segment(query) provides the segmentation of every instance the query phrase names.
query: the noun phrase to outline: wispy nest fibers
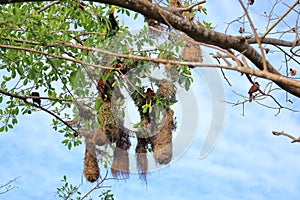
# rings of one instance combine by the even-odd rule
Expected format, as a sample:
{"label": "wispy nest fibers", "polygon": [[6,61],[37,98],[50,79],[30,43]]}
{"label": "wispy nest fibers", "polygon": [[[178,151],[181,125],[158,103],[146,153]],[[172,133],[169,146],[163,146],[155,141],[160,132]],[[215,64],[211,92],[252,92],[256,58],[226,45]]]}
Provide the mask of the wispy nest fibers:
{"label": "wispy nest fibers", "polygon": [[119,131],[120,136],[120,140],[116,142],[116,147],[114,151],[113,161],[111,169],[112,175],[119,178],[125,179],[129,178],[129,160],[128,151],[130,147],[131,143],[130,144],[129,134],[124,131],[125,129],[120,128]]}
{"label": "wispy nest fibers", "polygon": [[138,141],[137,144],[135,151],[136,152],[137,170],[138,168],[139,175],[142,180],[146,182],[146,177],[148,168],[147,151],[147,147],[148,143],[146,138],[137,138]]}

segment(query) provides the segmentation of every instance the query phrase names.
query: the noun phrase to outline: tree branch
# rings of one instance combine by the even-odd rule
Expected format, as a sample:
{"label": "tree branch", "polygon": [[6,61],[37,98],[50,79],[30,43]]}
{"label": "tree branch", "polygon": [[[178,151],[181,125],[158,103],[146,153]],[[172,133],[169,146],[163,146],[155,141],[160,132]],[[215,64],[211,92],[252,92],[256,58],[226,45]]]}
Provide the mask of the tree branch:
{"label": "tree branch", "polygon": [[299,0],[296,0],[294,4],[278,19],[271,27],[267,29],[267,30],[261,37],[261,38],[265,38],[268,33],[284,18],[291,10],[293,10],[294,7],[299,4]]}
{"label": "tree branch", "polygon": [[[33,98],[46,99],[54,99],[52,98],[45,97],[27,96],[23,96],[15,94],[5,91],[1,89],[0,88],[0,93],[11,97],[20,99],[24,101],[25,103],[37,108],[38,108],[51,115],[58,120],[68,127],[73,131],[78,134],[78,131],[76,130],[69,124],[60,117],[51,111],[47,109],[37,105],[33,103],[28,102],[27,99],[30,98],[35,99]],[[55,100],[57,100],[56,98]]]}
{"label": "tree branch", "polygon": [[273,131],[272,133],[277,136],[281,136],[280,135],[290,138],[292,140],[291,143],[300,142],[300,137],[298,138],[295,137],[290,134],[283,132],[285,131],[277,132],[278,131]]}
{"label": "tree branch", "polygon": [[[199,42],[203,42],[214,45],[218,46],[224,49],[229,49],[231,48],[245,55],[258,69],[263,70],[263,60],[260,54],[251,46],[245,40],[241,40],[239,37],[228,35],[223,34],[213,30],[208,29],[193,22],[188,19],[184,19],[165,9],[156,4],[143,0],[88,0],[90,1],[109,4],[118,6],[129,9],[136,12],[140,13],[146,17],[151,18],[167,25],[170,24],[174,28],[178,30],[183,32],[193,39]],[[300,87],[291,86],[279,79],[280,80],[274,81],[277,85],[286,91],[300,98]],[[12,3],[17,2],[29,2],[44,1],[42,0],[0,0],[0,4]],[[267,66],[267,70],[273,74],[281,75],[270,63],[266,61]]]}
{"label": "tree branch", "polygon": [[2,185],[0,185],[0,190],[4,189],[4,191],[0,191],[0,195],[8,192],[19,187],[15,186],[13,186],[10,184],[14,182],[20,177],[17,177],[13,179],[8,181],[8,182]]}

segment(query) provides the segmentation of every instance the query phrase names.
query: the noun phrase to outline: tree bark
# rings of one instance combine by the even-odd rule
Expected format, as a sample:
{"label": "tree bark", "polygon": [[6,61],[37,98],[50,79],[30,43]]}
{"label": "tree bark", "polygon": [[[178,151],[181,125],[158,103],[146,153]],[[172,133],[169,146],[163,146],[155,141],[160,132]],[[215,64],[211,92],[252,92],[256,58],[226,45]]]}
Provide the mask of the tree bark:
{"label": "tree bark", "polygon": [[[110,4],[122,7],[140,13],[146,17],[151,18],[167,25],[171,26],[177,30],[182,31],[196,41],[202,42],[220,47],[224,49],[233,49],[239,52],[244,54],[258,69],[263,70],[263,61],[261,56],[247,41],[247,39],[244,39],[239,36],[233,36],[224,34],[204,27],[194,23],[189,20],[175,14],[165,7],[161,7],[157,4],[148,1],[142,0],[88,0],[95,2]],[[274,83],[286,91],[300,98],[300,88],[298,87],[291,86],[283,82],[280,79]],[[45,1],[43,0],[0,0],[0,4],[3,4],[19,2],[26,2]],[[267,70],[272,73],[276,74],[280,74],[267,60]],[[282,42],[278,40],[277,43],[282,43],[286,46],[293,43]],[[267,38],[263,40],[270,42]],[[250,42],[253,43],[253,38]]]}

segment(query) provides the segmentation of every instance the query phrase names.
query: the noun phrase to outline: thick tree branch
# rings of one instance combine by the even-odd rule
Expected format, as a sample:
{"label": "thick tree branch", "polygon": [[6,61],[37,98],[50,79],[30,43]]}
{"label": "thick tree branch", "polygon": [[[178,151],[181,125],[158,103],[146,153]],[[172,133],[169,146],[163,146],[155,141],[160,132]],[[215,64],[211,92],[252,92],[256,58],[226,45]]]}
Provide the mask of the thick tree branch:
{"label": "thick tree branch", "polygon": [[[139,13],[146,17],[151,18],[167,25],[168,24],[174,28],[183,32],[189,36],[196,41],[214,45],[218,46],[224,49],[233,49],[239,52],[244,54],[255,66],[261,70],[263,70],[263,60],[260,54],[251,46],[245,40],[241,40],[239,37],[228,35],[223,34],[213,30],[207,29],[204,27],[192,22],[188,19],[185,19],[169,11],[162,7],[157,4],[152,3],[148,1],[140,0],[92,0],[95,2],[110,4],[126,8]],[[289,85],[284,82],[280,81],[274,81],[278,86],[290,93],[300,98],[300,87],[294,87]],[[39,1],[37,0],[0,0],[0,4],[19,2]],[[268,71],[274,74],[281,75],[269,62],[266,62]]]}

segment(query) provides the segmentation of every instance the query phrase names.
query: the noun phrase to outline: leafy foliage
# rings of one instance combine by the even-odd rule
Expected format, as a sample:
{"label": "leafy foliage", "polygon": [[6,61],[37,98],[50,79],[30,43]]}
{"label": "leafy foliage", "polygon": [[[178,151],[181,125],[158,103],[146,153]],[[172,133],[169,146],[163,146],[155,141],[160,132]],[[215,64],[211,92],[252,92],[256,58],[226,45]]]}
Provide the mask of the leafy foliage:
{"label": "leafy foliage", "polygon": [[[49,2],[20,3],[8,4],[0,7],[0,74],[2,78],[0,82],[0,119],[2,123],[0,127],[0,132],[7,132],[17,124],[19,115],[28,115],[43,111],[53,116],[52,128],[65,136],[62,142],[69,150],[82,144],[82,138],[79,132],[87,131],[89,133],[100,126],[101,116],[100,108],[105,99],[99,97],[97,89],[97,82],[100,78],[106,83],[111,80],[115,80],[111,86],[111,90],[118,88],[120,92],[128,89],[129,93],[140,89],[139,98],[143,99],[144,89],[152,84],[153,71],[160,71],[164,76],[158,78],[164,78],[188,90],[193,80],[188,66],[175,66],[172,76],[163,72],[167,69],[166,65],[159,64],[141,59],[136,59],[124,56],[119,59],[114,53],[121,55],[130,55],[141,58],[157,58],[181,60],[180,51],[184,43],[181,38],[168,35],[158,35],[151,33],[146,26],[141,30],[133,32],[122,26],[118,32],[111,32],[108,14],[111,10],[110,6],[96,3],[67,0],[48,7]],[[158,120],[162,114],[158,108],[166,108],[177,102],[175,98],[171,100],[155,94],[153,108],[142,105],[143,112],[153,112]],[[63,199],[80,199],[79,187],[68,183],[66,176],[62,180],[63,186],[57,189],[57,195]],[[123,106],[126,99],[120,96],[115,99],[118,111],[116,115],[123,121],[125,107]],[[99,159],[106,169],[113,159],[112,155],[108,154]],[[31,92],[38,92],[40,96],[41,106],[32,103]],[[102,199],[113,199],[112,191],[108,190],[98,196]],[[117,8],[115,13],[131,15],[129,11],[123,8]],[[115,68],[120,62],[122,66],[119,70]],[[114,97],[114,92],[105,95]],[[152,152],[151,146],[148,151]],[[103,152],[106,152],[106,145]]]}

